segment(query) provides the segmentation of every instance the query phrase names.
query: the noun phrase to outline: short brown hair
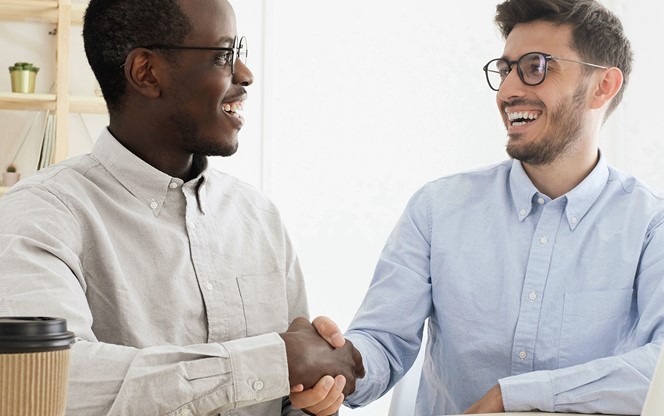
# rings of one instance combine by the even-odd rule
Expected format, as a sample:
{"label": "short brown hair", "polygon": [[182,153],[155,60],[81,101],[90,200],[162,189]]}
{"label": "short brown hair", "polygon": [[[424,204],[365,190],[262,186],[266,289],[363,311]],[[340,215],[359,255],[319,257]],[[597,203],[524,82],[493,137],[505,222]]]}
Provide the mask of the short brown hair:
{"label": "short brown hair", "polygon": [[505,40],[517,24],[531,22],[539,20],[553,23],[559,25],[570,25],[572,29],[572,48],[577,51],[583,60],[600,65],[619,68],[623,74],[623,88],[618,92],[609,106],[607,116],[612,113],[621,101],[632,67],[633,55],[629,41],[625,36],[621,22],[615,15],[596,0],[507,0],[497,6],[495,20]]}

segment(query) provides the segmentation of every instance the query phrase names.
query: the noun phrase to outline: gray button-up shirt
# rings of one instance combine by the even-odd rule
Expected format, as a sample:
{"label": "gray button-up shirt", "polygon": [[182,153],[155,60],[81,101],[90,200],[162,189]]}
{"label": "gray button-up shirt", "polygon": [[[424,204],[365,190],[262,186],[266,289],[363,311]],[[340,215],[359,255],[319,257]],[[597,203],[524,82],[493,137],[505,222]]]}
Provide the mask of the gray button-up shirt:
{"label": "gray button-up shirt", "polygon": [[123,147],[107,130],[103,131],[90,155],[76,157],[27,178],[0,199],[0,314],[66,317],[69,329],[78,336],[72,352],[67,415],[204,415],[221,413],[232,415],[281,415],[283,397],[289,394],[288,371],[284,344],[279,335],[296,316],[307,316],[305,287],[297,258],[275,206],[256,189],[232,177],[207,168],[207,161],[201,158],[202,174],[186,183],[153,168]]}

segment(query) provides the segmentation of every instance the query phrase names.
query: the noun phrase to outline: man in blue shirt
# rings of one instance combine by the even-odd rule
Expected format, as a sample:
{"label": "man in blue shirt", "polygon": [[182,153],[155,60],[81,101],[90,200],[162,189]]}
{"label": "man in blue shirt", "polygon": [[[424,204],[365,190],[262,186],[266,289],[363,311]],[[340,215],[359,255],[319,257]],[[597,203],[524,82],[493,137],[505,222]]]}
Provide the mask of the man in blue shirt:
{"label": "man in blue shirt", "polygon": [[664,336],[664,198],[638,180],[609,166],[598,145],[600,128],[619,102],[631,69],[632,53],[619,20],[595,0],[508,0],[497,6],[496,21],[506,40],[503,55],[483,67],[508,133],[507,150],[512,160],[488,167],[445,177],[425,185],[412,197],[382,252],[370,288],[346,335],[362,354],[367,375],[345,402],[352,407],[365,405],[385,394],[411,367],[419,351],[425,323],[429,332],[417,401],[417,415],[527,411],[639,414]]}

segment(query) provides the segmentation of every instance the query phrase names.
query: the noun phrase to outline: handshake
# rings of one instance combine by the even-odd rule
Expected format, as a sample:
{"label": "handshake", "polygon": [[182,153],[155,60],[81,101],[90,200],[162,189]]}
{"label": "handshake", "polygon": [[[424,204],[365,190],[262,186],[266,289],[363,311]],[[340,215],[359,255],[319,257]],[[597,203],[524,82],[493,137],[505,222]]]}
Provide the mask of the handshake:
{"label": "handshake", "polygon": [[355,389],[356,379],[364,377],[365,373],[361,355],[349,340],[345,340],[337,326],[329,318],[317,317],[311,324],[306,318],[296,318],[291,324],[286,332],[279,334],[285,342],[287,356],[292,405],[317,415],[328,415],[334,413],[341,405],[345,396],[351,394]]}

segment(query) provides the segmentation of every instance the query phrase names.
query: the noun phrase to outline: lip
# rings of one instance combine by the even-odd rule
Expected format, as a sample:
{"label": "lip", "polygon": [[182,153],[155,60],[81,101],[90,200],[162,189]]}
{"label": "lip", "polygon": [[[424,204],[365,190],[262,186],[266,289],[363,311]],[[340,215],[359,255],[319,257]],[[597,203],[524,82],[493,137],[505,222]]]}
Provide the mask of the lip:
{"label": "lip", "polygon": [[511,124],[513,123],[506,118],[505,119],[505,124],[509,134],[516,133],[523,133],[530,129],[534,127],[540,122],[540,118],[534,120],[522,125],[519,125],[515,126]]}
{"label": "lip", "polygon": [[[521,107],[505,107],[503,110],[503,117],[504,123],[509,133],[522,133],[532,127],[538,124],[544,113],[541,109],[537,109]],[[533,113],[537,114],[537,118],[528,122],[525,124],[516,126],[511,123],[513,123],[509,118],[508,113]]]}
{"label": "lip", "polygon": [[[223,110],[222,108],[222,112],[229,120],[235,129],[236,128],[238,130],[242,128],[244,124],[244,117],[238,112],[233,113],[235,114],[230,114]],[[221,105],[222,107],[226,104],[230,104],[239,103],[243,105],[247,98],[247,94],[245,93],[235,96],[227,97],[222,101]]]}
{"label": "lip", "polygon": [[231,114],[228,113],[222,110],[223,115],[228,119],[235,128],[239,130],[243,127],[244,123],[244,117],[242,117],[239,113]]}

